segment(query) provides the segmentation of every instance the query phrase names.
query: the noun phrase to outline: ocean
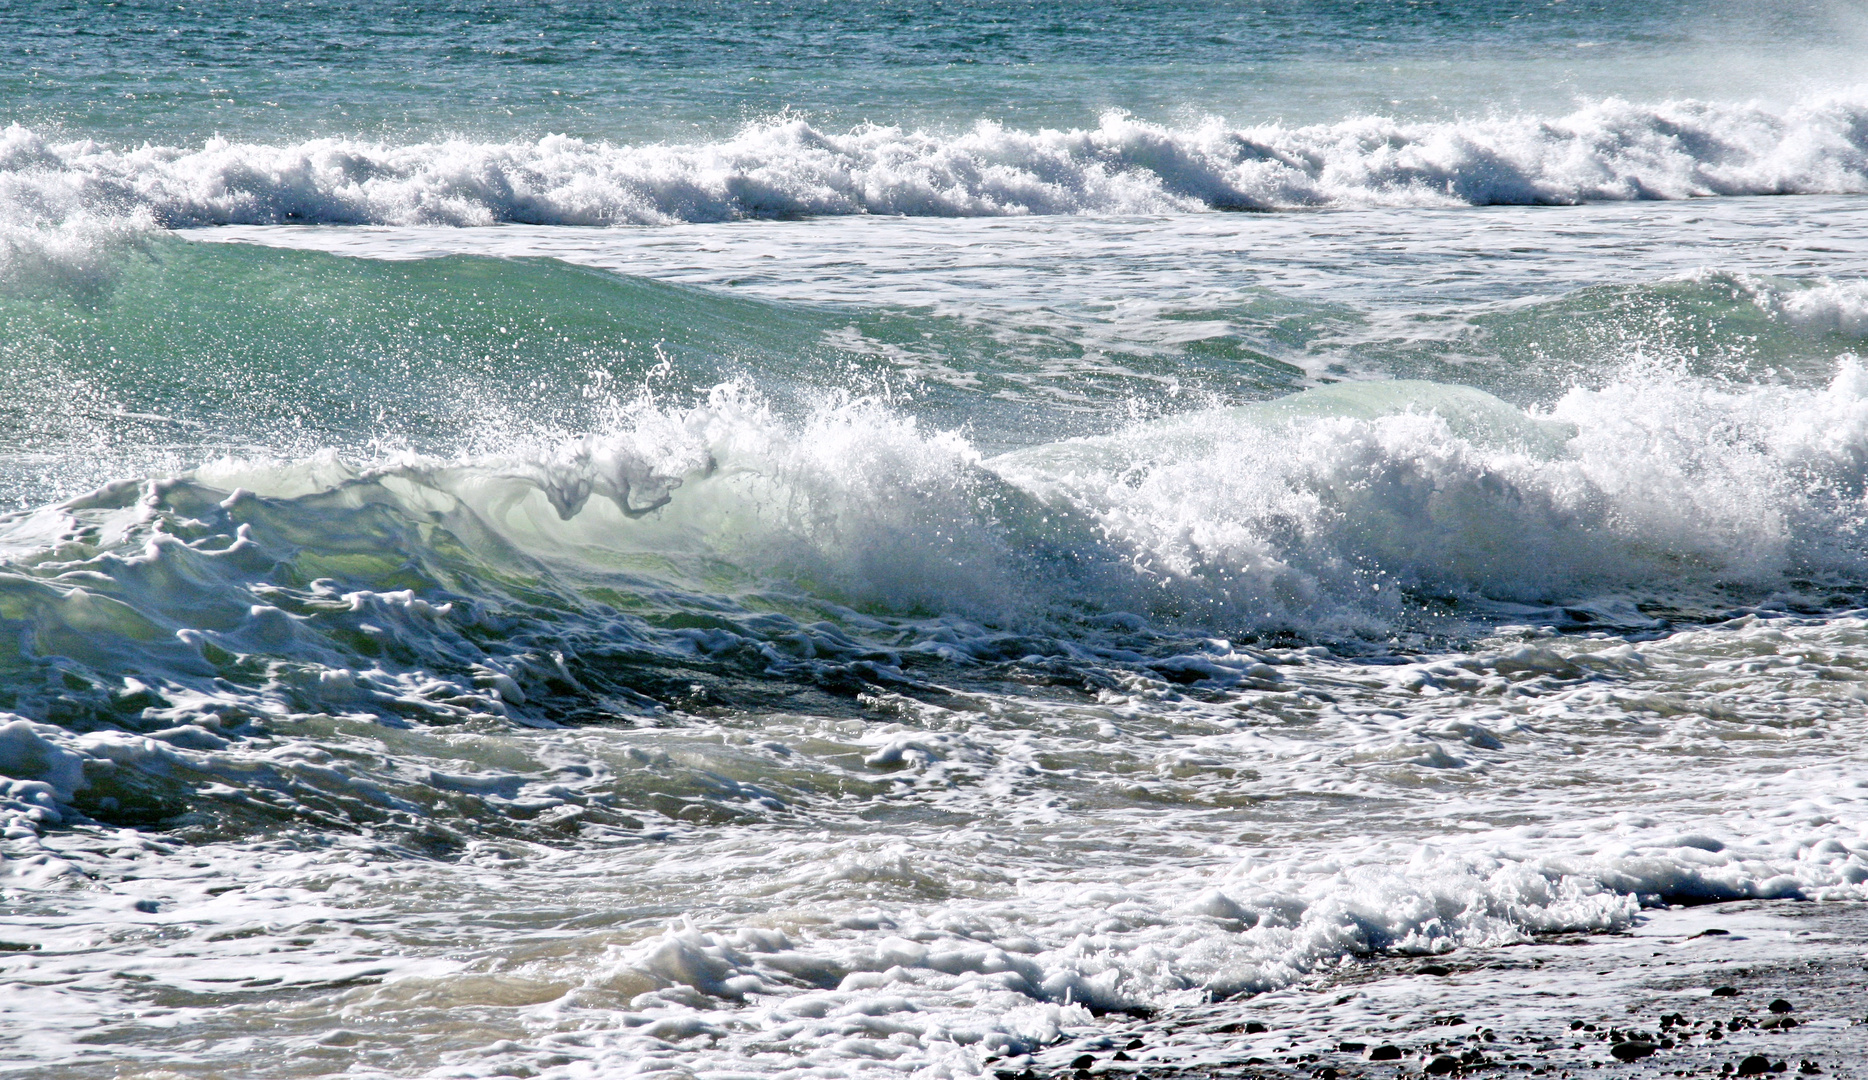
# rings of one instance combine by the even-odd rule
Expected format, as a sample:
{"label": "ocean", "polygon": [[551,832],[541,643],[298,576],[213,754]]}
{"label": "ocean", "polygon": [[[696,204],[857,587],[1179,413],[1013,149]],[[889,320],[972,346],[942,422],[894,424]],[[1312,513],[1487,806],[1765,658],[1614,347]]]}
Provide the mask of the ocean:
{"label": "ocean", "polygon": [[[0,18],[0,1075],[28,1077],[1034,1077],[1247,1067],[1326,1080],[1306,1028],[1214,1023],[1387,964],[1491,965],[1566,940],[1648,943],[1664,915],[1735,901],[1868,902],[1868,13],[1853,4],[1584,0],[815,0],[374,4],[22,0]],[[1405,1070],[1439,1052],[1405,1010],[1370,1005],[1361,1029],[1403,1045]]]}

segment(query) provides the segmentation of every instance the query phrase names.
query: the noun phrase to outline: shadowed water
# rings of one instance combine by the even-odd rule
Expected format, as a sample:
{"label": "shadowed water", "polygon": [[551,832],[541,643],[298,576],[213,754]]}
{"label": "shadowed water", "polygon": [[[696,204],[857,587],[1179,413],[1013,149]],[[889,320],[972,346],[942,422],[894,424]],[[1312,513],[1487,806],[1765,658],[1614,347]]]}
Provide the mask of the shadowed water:
{"label": "shadowed water", "polygon": [[[23,1076],[972,1076],[1049,1069],[1128,1030],[1210,1022],[1215,1004],[1334,983],[1349,961],[1457,953],[1475,968],[1540,935],[1640,930],[1663,904],[1865,898],[1868,822],[1858,781],[1868,680],[1868,217],[1858,24],[1845,8],[1564,4],[447,6],[410,13],[291,3],[269,12],[211,6],[12,7],[0,24],[21,59],[0,80],[0,593],[0,1071]],[[1235,1066],[1251,1046],[1193,1039],[1182,1064]],[[1516,1025],[1527,1007],[1501,989],[1486,1022]]]}

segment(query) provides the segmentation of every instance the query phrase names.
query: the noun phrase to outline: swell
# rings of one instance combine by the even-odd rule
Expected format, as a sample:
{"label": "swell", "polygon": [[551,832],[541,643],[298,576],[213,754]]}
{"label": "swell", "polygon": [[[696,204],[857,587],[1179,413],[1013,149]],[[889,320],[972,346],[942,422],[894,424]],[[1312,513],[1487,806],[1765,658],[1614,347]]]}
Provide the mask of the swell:
{"label": "swell", "polygon": [[1805,386],[1820,381],[1868,329],[1862,281],[1706,273],[1634,285],[1596,286],[1546,299],[1458,308],[1431,323],[1409,321],[1402,335],[1376,312],[1256,291],[1234,304],[1152,304],[1114,331],[1096,309],[1061,302],[1046,310],[957,311],[780,302],[591,270],[549,259],[454,256],[392,261],[150,237],[128,249],[16,277],[0,290],[0,435],[0,505],[44,506],[121,477],[171,475],[221,455],[307,458],[327,450],[364,463],[403,451],[456,460],[522,445],[542,450],[616,423],[627,400],[648,386],[665,405],[697,405],[718,382],[743,378],[780,412],[801,416],[828,396],[877,393],[932,427],[965,429],[982,454],[1109,428],[1113,417],[1172,406],[1176,400],[1246,401],[1289,392],[1338,365],[1401,378],[1474,385],[1513,402],[1554,402],[1574,386],[1603,387],[1634,358],[1676,357],[1683,373],[1737,384],[1789,375]]}
{"label": "swell", "polygon": [[0,139],[0,213],[16,253],[43,229],[87,217],[146,219],[165,226],[278,223],[480,225],[502,222],[602,225],[848,214],[956,216],[1284,209],[1333,206],[1442,206],[1855,192],[1868,190],[1868,102],[1853,93],[1806,99],[1786,107],[1679,100],[1647,105],[1609,98],[1562,116],[1503,116],[1455,121],[1407,122],[1370,115],[1322,125],[1232,127],[1216,119],[1177,129],[1109,113],[1095,129],[1023,131],[984,121],[956,134],[870,125],[836,133],[794,119],[753,123],[725,141],[701,144],[618,145],[559,136],[504,143],[450,141],[399,146],[342,138],[279,146],[214,140],[197,147],[149,146],[125,151],[87,140],[66,142],[14,125]]}
{"label": "swell", "polygon": [[[755,383],[766,401],[796,413],[826,394],[875,392],[912,403],[917,416],[941,426],[972,426],[983,445],[1003,447],[1103,426],[1102,414],[1169,384],[1194,394],[1237,399],[1295,388],[1303,372],[1275,355],[1292,351],[1285,343],[1214,339],[1183,350],[1148,336],[1092,347],[1093,324],[1069,315],[1047,327],[910,307],[772,301],[727,288],[698,288],[590,269],[547,258],[443,257],[385,260],[180,240],[160,233],[106,250],[73,250],[0,282],[0,508],[43,506],[124,477],[170,475],[222,455],[305,458],[327,450],[364,462],[402,451],[459,459],[517,445],[546,447],[607,426],[625,402],[648,387],[665,404],[695,404],[724,379]],[[1288,307],[1273,300],[1250,317],[1274,328]],[[1171,321],[1143,329],[1185,336],[1186,323]],[[1202,368],[1190,372],[1182,352],[1198,352]]]}
{"label": "swell", "polygon": [[444,258],[395,263],[151,238],[133,248],[17,277],[0,294],[0,319],[9,329],[0,351],[0,505],[42,506],[123,477],[170,475],[223,455],[308,458],[325,451],[368,462],[399,451],[460,458],[518,444],[551,444],[603,426],[619,405],[649,385],[673,399],[691,400],[690,388],[753,372],[771,400],[787,400],[815,382],[817,370],[851,374],[868,341],[919,337],[922,330],[815,306],[778,304],[576,268],[549,260]]}

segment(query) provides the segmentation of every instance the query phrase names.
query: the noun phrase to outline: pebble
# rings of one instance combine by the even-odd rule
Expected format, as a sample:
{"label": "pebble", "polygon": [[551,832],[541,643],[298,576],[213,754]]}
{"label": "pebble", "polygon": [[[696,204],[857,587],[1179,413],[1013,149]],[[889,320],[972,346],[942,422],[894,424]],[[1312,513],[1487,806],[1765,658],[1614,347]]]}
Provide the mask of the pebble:
{"label": "pebble", "polygon": [[1786,999],[1781,998],[1773,1000],[1769,1003],[1768,1008],[1772,1013],[1788,1013],[1793,1011],[1793,1005]]}
{"label": "pebble", "polygon": [[1403,1055],[1399,1047],[1391,1044],[1385,1044],[1375,1047],[1369,1054],[1369,1060],[1374,1061],[1391,1061],[1400,1060]]}
{"label": "pebble", "polygon": [[1657,1044],[1649,1042],[1636,1040],[1617,1042],[1611,1049],[1611,1054],[1618,1060],[1625,1062],[1632,1062],[1648,1056],[1656,1052],[1659,1048]]}
{"label": "pebble", "polygon": [[1730,986],[1724,986],[1713,989],[1710,996],[1717,997],[1734,997],[1739,995],[1739,991],[1735,988]]}

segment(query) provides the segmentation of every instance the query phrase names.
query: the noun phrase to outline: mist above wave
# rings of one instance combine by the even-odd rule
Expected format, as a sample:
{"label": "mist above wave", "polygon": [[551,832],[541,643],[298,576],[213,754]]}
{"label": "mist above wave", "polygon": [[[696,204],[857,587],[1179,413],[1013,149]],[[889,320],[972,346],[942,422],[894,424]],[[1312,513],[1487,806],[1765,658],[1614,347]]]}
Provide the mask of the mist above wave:
{"label": "mist above wave", "polygon": [[[338,708],[385,716],[513,715],[539,722],[674,705],[708,682],[750,678],[764,695],[916,682],[921,666],[962,673],[1025,657],[1062,657],[1078,671],[1152,663],[1206,637],[1388,644],[1466,638],[1508,621],[1655,626],[1649,611],[1777,602],[1848,608],[1868,558],[1868,375],[1850,359],[1824,388],[1736,386],[1659,372],[1569,394],[1547,413],[1529,413],[1470,388],[1403,382],[1348,384],[1242,408],[1207,410],[987,459],[959,434],[933,430],[873,399],[831,402],[801,420],[784,420],[733,386],[690,409],[641,403],[610,432],[460,462],[408,456],[360,468],[327,455],[300,462],[214,461],[182,479],[119,483],[82,499],[5,519],[0,534],[0,603],[26,635],[2,707],[105,718],[152,707],[120,681],[158,679],[246,715]],[[1251,665],[1191,659],[1177,667],[1187,679],[1238,682]]]}
{"label": "mist above wave", "polygon": [[1259,210],[1327,206],[1546,204],[1724,195],[1860,192],[1868,189],[1867,102],[1858,93],[1806,99],[1788,107],[1684,101],[1642,105],[1612,98],[1555,117],[1511,116],[1444,122],[1405,122],[1373,116],[1311,126],[1231,126],[1217,119],[1178,129],[1108,113],[1096,129],[1022,131],[986,121],[954,134],[871,125],[834,133],[791,118],[754,123],[720,143],[628,146],[558,136],[506,143],[452,141],[396,146],[351,138],[272,146],[215,139],[199,147],[112,148],[89,140],[64,141],[14,125],[0,137],[0,216],[15,224],[58,223],[86,215],[146,212],[164,226],[294,222],[477,225],[504,222],[592,225],[843,214],[959,216],[1090,213],[1145,214],[1194,210]]}

